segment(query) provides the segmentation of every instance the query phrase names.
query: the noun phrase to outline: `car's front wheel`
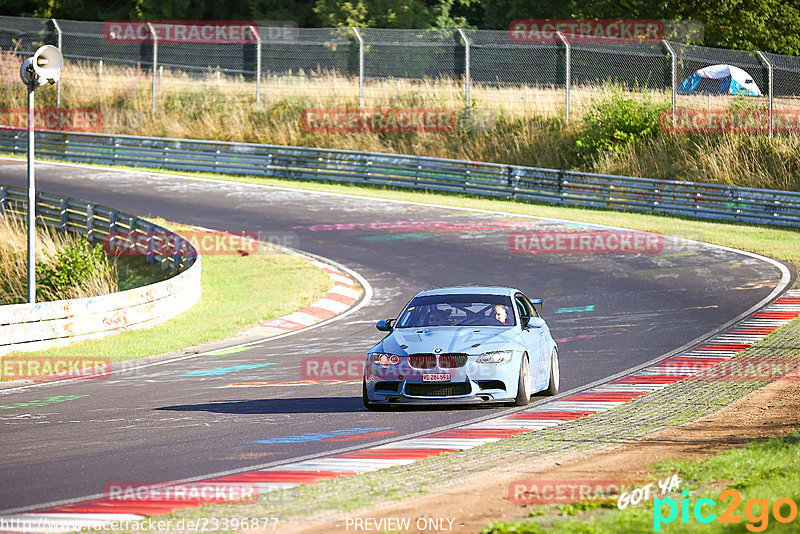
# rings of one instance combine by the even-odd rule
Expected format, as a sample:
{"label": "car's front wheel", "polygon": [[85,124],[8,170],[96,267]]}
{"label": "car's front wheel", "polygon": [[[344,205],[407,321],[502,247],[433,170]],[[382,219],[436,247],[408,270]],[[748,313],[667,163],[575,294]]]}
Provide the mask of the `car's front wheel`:
{"label": "car's front wheel", "polygon": [[529,363],[527,354],[524,354],[522,360],[518,382],[517,395],[514,404],[518,406],[524,406],[529,405],[531,393],[531,384]]}
{"label": "car's front wheel", "polygon": [[560,385],[560,373],[557,350],[554,348],[552,353],[551,362],[550,379],[548,387],[543,393],[546,395],[557,395]]}
{"label": "car's front wheel", "polygon": [[369,400],[367,392],[366,381],[362,381],[362,398],[364,407],[368,410],[373,411],[381,411],[385,409],[385,407],[374,403]]}

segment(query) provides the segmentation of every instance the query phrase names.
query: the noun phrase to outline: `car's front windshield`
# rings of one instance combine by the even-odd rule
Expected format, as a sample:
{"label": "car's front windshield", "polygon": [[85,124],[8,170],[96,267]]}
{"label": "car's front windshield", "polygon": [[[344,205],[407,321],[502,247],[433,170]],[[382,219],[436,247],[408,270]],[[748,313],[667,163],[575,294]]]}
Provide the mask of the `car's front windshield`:
{"label": "car's front windshield", "polygon": [[407,306],[396,323],[397,328],[448,326],[512,326],[516,325],[510,296],[501,295],[481,294],[458,294],[456,295],[432,295],[415,297]]}

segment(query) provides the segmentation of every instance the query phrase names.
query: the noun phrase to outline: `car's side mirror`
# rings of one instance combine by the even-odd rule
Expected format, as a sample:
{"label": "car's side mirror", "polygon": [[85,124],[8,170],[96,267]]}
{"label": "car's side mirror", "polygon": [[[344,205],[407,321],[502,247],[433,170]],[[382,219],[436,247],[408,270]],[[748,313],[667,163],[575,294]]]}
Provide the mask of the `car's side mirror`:
{"label": "car's side mirror", "polygon": [[393,319],[389,319],[385,320],[381,320],[377,322],[376,327],[379,331],[384,331],[388,332],[392,330],[395,320]]}
{"label": "car's side mirror", "polygon": [[539,317],[531,317],[527,318],[523,318],[523,327],[526,328],[537,328],[535,329],[541,328],[545,326],[545,321]]}

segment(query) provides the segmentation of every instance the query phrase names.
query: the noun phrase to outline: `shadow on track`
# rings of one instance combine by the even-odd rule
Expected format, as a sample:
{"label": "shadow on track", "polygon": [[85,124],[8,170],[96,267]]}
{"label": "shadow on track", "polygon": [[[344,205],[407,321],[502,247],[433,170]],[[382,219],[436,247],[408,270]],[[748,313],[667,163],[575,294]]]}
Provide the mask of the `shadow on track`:
{"label": "shadow on track", "polygon": [[363,407],[361,397],[299,397],[294,398],[244,400],[228,401],[221,401],[196,404],[168,406],[157,408],[157,410],[184,411],[203,411],[227,414],[290,414],[313,413],[344,413],[366,411]]}
{"label": "shadow on track", "polygon": [[[226,414],[283,414],[338,413],[367,412],[363,406],[361,397],[300,397],[296,398],[220,401],[198,404],[167,406],[156,409],[171,411],[202,411]],[[467,406],[439,405],[417,405],[411,406],[395,405],[385,411],[392,412],[421,411],[459,411],[464,410],[487,409],[487,405]]]}

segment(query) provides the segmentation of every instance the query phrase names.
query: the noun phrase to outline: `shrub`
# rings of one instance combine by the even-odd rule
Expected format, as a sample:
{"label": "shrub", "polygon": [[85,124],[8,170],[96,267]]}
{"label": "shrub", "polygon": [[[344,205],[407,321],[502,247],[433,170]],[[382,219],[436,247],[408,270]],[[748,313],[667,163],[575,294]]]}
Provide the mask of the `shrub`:
{"label": "shrub", "polygon": [[[36,255],[37,301],[61,300],[94,296],[116,292],[118,288],[116,267],[110,265],[100,245],[91,245],[80,235],[60,232],[49,228],[38,227],[36,231]],[[25,303],[27,295],[27,242],[26,229],[22,221],[10,217],[0,216],[0,305]]]}
{"label": "shrub", "polygon": [[659,131],[659,119],[661,112],[667,109],[666,104],[640,100],[624,96],[620,91],[612,91],[609,96],[594,104],[590,112],[584,118],[576,144],[578,154],[585,164],[593,164],[601,153],[606,152],[616,154],[622,151],[624,147],[634,140],[656,135]]}
{"label": "shrub", "polygon": [[87,289],[111,269],[102,247],[99,243],[93,245],[83,239],[65,243],[64,247],[50,263],[37,264],[37,300],[47,301],[65,298],[69,295]]}

